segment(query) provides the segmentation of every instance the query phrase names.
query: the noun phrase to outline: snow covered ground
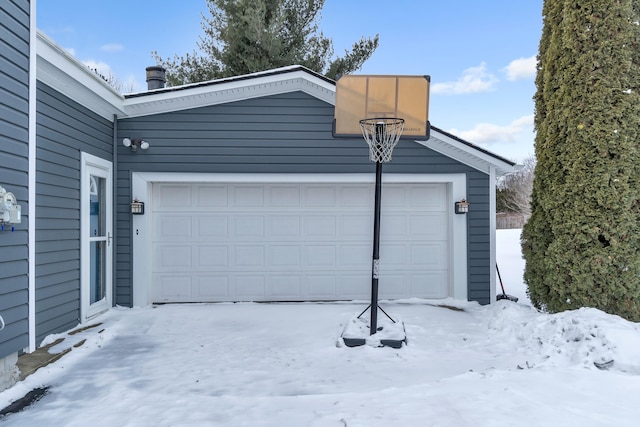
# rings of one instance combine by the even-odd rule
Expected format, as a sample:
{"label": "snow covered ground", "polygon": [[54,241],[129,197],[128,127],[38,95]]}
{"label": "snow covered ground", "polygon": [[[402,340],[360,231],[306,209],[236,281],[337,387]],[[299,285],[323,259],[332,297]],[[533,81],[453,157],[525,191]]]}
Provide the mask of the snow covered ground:
{"label": "snow covered ground", "polygon": [[[171,305],[135,309],[116,308],[96,320],[103,324],[75,335],[62,334],[46,338],[48,343],[65,336],[64,346],[87,339],[81,346],[0,395],[0,409],[37,387],[50,386],[50,392],[29,408],[0,420],[2,426],[352,426],[640,426],[640,325],[589,308],[552,315],[538,313],[528,303],[522,281],[522,267],[517,230],[498,231],[498,259],[506,293],[520,297],[519,303],[504,301],[483,307],[474,303],[446,300],[447,307],[437,306],[443,302],[413,300],[382,304],[386,311],[404,321],[409,344],[401,349],[362,347],[346,348],[338,338],[345,325],[364,308],[360,303],[318,304],[221,304]],[[594,366],[612,361],[605,370]]]}

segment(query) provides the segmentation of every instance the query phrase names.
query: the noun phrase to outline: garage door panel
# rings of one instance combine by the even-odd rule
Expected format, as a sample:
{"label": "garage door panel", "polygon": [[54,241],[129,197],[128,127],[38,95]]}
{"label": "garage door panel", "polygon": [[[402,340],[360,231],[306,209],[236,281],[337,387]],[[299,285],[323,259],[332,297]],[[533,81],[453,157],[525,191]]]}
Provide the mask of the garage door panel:
{"label": "garage door panel", "polygon": [[192,188],[191,184],[158,183],[153,185],[154,203],[154,208],[161,209],[171,208],[173,210],[188,210],[192,205],[191,192]]}
{"label": "garage door panel", "polygon": [[405,298],[409,294],[408,289],[409,285],[407,279],[409,275],[405,273],[381,273],[379,279],[379,299],[394,299]]}
{"label": "garage door panel", "polygon": [[270,187],[268,207],[273,208],[289,208],[300,207],[301,198],[299,186],[284,185]]}
{"label": "garage door panel", "polygon": [[268,234],[269,238],[273,240],[298,240],[301,238],[300,231],[300,217],[293,215],[271,215],[265,220],[267,221],[269,233]]}
{"label": "garage door panel", "polygon": [[196,201],[195,206],[203,208],[226,207],[228,206],[228,193],[226,185],[206,185],[202,184],[200,185],[196,185]]}
{"label": "garage door panel", "polygon": [[403,243],[397,244],[386,244],[380,248],[380,264],[382,269],[397,268],[406,268],[410,264],[409,251],[410,250],[407,244]]}
{"label": "garage door panel", "polygon": [[305,233],[303,237],[305,238],[318,239],[322,239],[324,240],[329,239],[333,240],[336,236],[336,218],[332,215],[322,216],[314,215],[302,219],[304,223],[303,229]]}
{"label": "garage door panel", "polygon": [[443,245],[431,244],[413,244],[410,248],[410,264],[416,268],[446,269],[448,258],[446,255],[446,251]]}
{"label": "garage door panel", "polygon": [[265,279],[264,275],[245,275],[239,274],[232,277],[232,289],[234,289],[234,295],[237,300],[254,300],[258,301],[265,300],[266,293],[265,284]]}
{"label": "garage door panel", "polygon": [[388,211],[395,208],[406,208],[406,186],[393,186],[383,185],[382,191],[381,204],[382,209]]}
{"label": "garage door panel", "polygon": [[271,295],[273,295],[275,300],[300,300],[302,297],[302,279],[300,275],[291,275],[293,274],[283,275],[276,274],[271,276]]}
{"label": "garage door panel", "polygon": [[304,285],[304,294],[310,299],[328,300],[335,299],[338,295],[336,288],[337,286],[337,278],[335,274],[310,274],[305,276]]}
{"label": "garage door panel", "polygon": [[189,245],[178,245],[174,244],[168,245],[162,244],[164,245],[153,245],[153,251],[155,264],[158,266],[157,271],[163,271],[188,270],[192,268],[193,264],[193,247]]}
{"label": "garage door panel", "polygon": [[[373,225],[373,185],[367,183],[289,184],[241,184],[231,183],[153,184],[153,202],[150,212],[152,220],[152,292],[154,301],[175,302],[366,299],[370,298]],[[405,298],[409,296],[439,298],[447,297],[449,276],[448,219],[450,213],[446,203],[446,184],[385,184],[383,191],[380,273],[381,298]],[[442,197],[436,202],[417,200],[426,197]]]}
{"label": "garage door panel", "polygon": [[342,186],[340,190],[340,206],[352,208],[361,208],[361,210],[370,210],[374,202],[373,196],[374,194],[370,185],[362,185]]}
{"label": "garage door panel", "polygon": [[233,234],[237,240],[261,241],[265,241],[265,234],[264,217],[255,215],[235,215],[232,220],[233,224]]}
{"label": "garage door panel", "polygon": [[207,270],[224,270],[228,269],[230,265],[229,258],[229,246],[199,246],[197,249],[197,266],[198,271]]}
{"label": "garage door panel", "polygon": [[410,281],[411,286],[410,290],[411,294],[419,298],[436,299],[446,298],[449,294],[448,289],[448,284],[446,271],[435,271],[427,274],[423,274],[415,273],[410,276]]}
{"label": "garage door panel", "polygon": [[370,248],[373,246],[366,244],[345,244],[340,247],[340,254],[339,265],[343,267],[350,267],[367,268],[371,266],[372,262],[372,254]]}
{"label": "garage door panel", "polygon": [[365,299],[370,298],[371,288],[371,272],[367,273],[356,274],[344,273],[338,276],[338,294],[345,299]]}
{"label": "garage door panel", "polygon": [[270,254],[269,265],[275,267],[301,267],[301,245],[272,245],[269,252]]}
{"label": "garage door panel", "polygon": [[441,184],[417,184],[393,185],[383,184],[381,205],[383,209],[392,210],[403,209],[409,207],[418,208],[428,211],[439,211],[447,209],[446,203],[447,199],[446,194],[446,186]]}
{"label": "garage door panel", "polygon": [[254,246],[234,246],[232,250],[233,255],[232,262],[232,267],[236,268],[240,267],[245,268],[249,267],[254,268],[263,268],[265,265],[265,250],[264,246],[252,245]]}
{"label": "garage door panel", "polygon": [[[408,227],[408,219],[406,214],[400,214],[388,213],[381,218],[381,239],[390,240],[394,239],[412,237],[412,235],[407,233]],[[369,233],[372,237],[372,232],[370,228]]]}
{"label": "garage door panel", "polygon": [[239,185],[234,187],[232,203],[232,207],[251,207],[253,208],[264,207],[264,186],[259,186]]}
{"label": "garage door panel", "polygon": [[418,208],[437,210],[441,210],[446,208],[445,205],[447,199],[446,194],[446,187],[442,185],[424,185],[420,186],[416,185],[412,185],[407,188],[407,198],[406,202],[408,206]]}
{"label": "garage door panel", "polygon": [[200,215],[195,217],[196,226],[197,231],[196,235],[199,240],[205,240],[222,239],[226,240],[229,234],[229,219],[227,216],[217,215]]}
{"label": "garage door panel", "polygon": [[446,241],[448,233],[447,224],[447,218],[445,213],[433,213],[431,214],[411,214],[409,218],[410,233],[409,234],[410,237],[424,240],[435,240]]}
{"label": "garage door panel", "polygon": [[304,264],[313,267],[335,267],[337,264],[337,245],[333,244],[321,245],[311,244],[309,245],[304,245]]}
{"label": "garage door panel", "polygon": [[194,301],[205,301],[209,300],[222,301],[226,301],[230,300],[229,283],[229,279],[227,275],[200,275],[197,279],[197,298],[194,298]]}
{"label": "garage door panel", "polygon": [[341,223],[340,230],[341,237],[346,239],[367,240],[365,239],[372,240],[373,219],[371,214],[362,214],[360,215],[345,215],[341,217]]}
{"label": "garage door panel", "polygon": [[336,206],[335,190],[335,186],[331,185],[310,185],[306,186],[305,197],[305,206],[319,208],[332,208]]}
{"label": "garage door panel", "polygon": [[191,285],[192,281],[192,277],[189,275],[178,275],[174,274],[168,275],[163,275],[159,274],[154,276],[153,281],[153,288],[155,292],[153,296],[154,301],[162,302],[169,301],[177,301],[181,302],[186,301],[190,301],[194,293]]}
{"label": "garage door panel", "polygon": [[190,240],[194,237],[193,226],[193,219],[191,215],[171,214],[160,214],[153,217],[153,226],[157,236],[157,240],[164,241],[183,241]]}

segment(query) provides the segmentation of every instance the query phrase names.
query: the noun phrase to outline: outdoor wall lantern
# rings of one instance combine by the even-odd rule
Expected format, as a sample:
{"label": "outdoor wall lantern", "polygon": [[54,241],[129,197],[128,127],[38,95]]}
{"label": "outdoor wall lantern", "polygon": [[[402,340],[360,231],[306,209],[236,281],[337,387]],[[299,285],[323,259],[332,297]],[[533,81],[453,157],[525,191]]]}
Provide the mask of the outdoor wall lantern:
{"label": "outdoor wall lantern", "polygon": [[135,152],[139,148],[143,150],[145,150],[149,148],[149,143],[141,139],[133,139],[126,137],[128,138],[124,138],[122,142],[125,147],[129,147],[131,150]]}
{"label": "outdoor wall lantern", "polygon": [[464,214],[468,213],[469,209],[469,204],[464,198],[460,201],[455,203],[455,214]]}
{"label": "outdoor wall lantern", "polygon": [[144,214],[144,202],[139,201],[136,199],[134,199],[131,204],[131,214],[136,215],[140,215]]}

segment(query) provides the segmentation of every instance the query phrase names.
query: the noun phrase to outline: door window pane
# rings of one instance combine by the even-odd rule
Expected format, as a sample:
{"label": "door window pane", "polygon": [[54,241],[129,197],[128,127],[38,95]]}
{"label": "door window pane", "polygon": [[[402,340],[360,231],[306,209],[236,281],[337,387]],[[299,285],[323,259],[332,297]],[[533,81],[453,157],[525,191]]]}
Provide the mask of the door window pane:
{"label": "door window pane", "polygon": [[106,184],[106,179],[92,175],[91,174],[90,181],[90,236],[93,237],[104,236],[105,234],[106,220],[105,211],[106,202],[105,198],[106,194],[105,188]]}
{"label": "door window pane", "polygon": [[90,305],[101,300],[105,297],[106,293],[105,278],[105,266],[106,260],[105,241],[92,241],[90,244],[90,260],[91,266],[90,289]]}

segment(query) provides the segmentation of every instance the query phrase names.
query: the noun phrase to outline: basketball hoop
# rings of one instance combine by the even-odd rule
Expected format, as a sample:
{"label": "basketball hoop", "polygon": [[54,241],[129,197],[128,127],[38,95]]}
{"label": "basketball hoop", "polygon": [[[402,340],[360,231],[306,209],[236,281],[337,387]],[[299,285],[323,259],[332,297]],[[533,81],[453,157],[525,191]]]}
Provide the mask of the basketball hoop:
{"label": "basketball hoop", "polygon": [[377,162],[387,162],[391,160],[394,147],[396,146],[403,131],[405,120],[397,118],[370,118],[361,120],[360,121],[361,130],[365,140],[369,146],[370,160]]}

